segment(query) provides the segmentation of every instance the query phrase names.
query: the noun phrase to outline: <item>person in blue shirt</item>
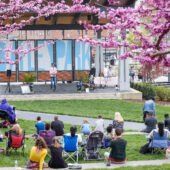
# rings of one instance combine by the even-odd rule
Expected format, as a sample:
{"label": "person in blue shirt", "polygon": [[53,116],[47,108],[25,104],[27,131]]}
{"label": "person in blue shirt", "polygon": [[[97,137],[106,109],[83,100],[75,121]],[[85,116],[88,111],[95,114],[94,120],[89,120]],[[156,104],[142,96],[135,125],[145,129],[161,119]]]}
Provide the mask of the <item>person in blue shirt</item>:
{"label": "person in blue shirt", "polygon": [[143,108],[143,119],[145,122],[146,114],[149,113],[151,110],[153,112],[153,116],[156,116],[155,106],[154,97],[149,97],[147,101],[145,101]]}
{"label": "person in blue shirt", "polygon": [[85,135],[89,135],[91,131],[91,127],[88,121],[89,120],[83,120],[83,124],[81,126],[81,130],[84,136]]}
{"label": "person in blue shirt", "polygon": [[15,107],[11,106],[8,104],[6,99],[5,98],[3,99],[2,100],[0,104],[0,110],[2,110],[6,111],[9,115],[9,122],[12,124],[16,123],[16,116],[15,111]]}
{"label": "person in blue shirt", "polygon": [[35,125],[38,136],[39,134],[40,129],[41,130],[45,130],[45,123],[41,121],[41,117],[39,115],[37,118],[37,123]]}

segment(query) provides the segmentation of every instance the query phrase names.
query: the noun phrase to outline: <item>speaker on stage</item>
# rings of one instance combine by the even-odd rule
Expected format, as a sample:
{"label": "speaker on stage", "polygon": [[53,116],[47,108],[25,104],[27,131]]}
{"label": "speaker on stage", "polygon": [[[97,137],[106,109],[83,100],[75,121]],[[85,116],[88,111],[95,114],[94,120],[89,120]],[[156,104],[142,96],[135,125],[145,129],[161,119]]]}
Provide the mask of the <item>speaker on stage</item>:
{"label": "speaker on stage", "polygon": [[11,77],[11,70],[7,70],[7,71],[6,74],[7,72],[7,77]]}

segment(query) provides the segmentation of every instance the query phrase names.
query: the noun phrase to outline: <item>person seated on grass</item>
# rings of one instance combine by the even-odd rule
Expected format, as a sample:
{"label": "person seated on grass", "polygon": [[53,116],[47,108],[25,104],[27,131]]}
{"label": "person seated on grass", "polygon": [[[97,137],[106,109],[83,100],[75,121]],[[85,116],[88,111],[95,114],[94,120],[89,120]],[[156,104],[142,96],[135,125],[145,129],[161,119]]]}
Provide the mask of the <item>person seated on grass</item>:
{"label": "person seated on grass", "polygon": [[88,121],[89,120],[83,120],[83,124],[82,124],[80,129],[84,136],[85,135],[89,135],[91,131],[91,127]]}
{"label": "person seated on grass", "polygon": [[31,169],[37,169],[42,170],[43,168],[47,168],[48,166],[48,165],[44,163],[44,160],[47,154],[47,146],[43,138],[42,137],[38,137],[35,142],[35,147],[34,145],[31,149],[29,161],[27,163],[26,168]]}
{"label": "person seated on grass", "polygon": [[73,137],[77,135],[77,139],[78,145],[81,145],[82,143],[82,138],[80,134],[76,134],[77,130],[77,127],[76,126],[72,126],[71,128],[70,126],[70,133],[66,134],[68,136],[72,136]]}
{"label": "person seated on grass", "polygon": [[55,135],[55,131],[51,130],[50,129],[50,125],[51,124],[47,123],[45,125],[45,129],[46,130],[42,131],[43,130],[39,131],[39,136],[43,137],[48,147],[52,145],[52,140]]}
{"label": "person seated on grass", "polygon": [[6,99],[5,98],[3,99],[2,100],[0,104],[0,110],[2,110],[6,111],[9,115],[9,121],[11,124],[15,124],[17,122],[16,117],[15,111],[15,107],[11,106],[8,104]]}
{"label": "person seated on grass", "polygon": [[148,137],[150,140],[154,139],[155,133],[158,137],[163,138],[163,140],[167,140],[170,139],[170,134],[169,130],[165,129],[164,127],[164,123],[163,122],[159,122],[158,124],[158,128],[153,130],[152,131],[149,135]]}
{"label": "person seated on grass", "polygon": [[102,131],[100,132],[104,133],[104,122],[103,117],[100,113],[98,116],[98,119],[95,123],[95,131]]}
{"label": "person seated on grass", "polygon": [[51,157],[51,158],[48,164],[49,167],[52,168],[65,168],[67,167],[67,163],[64,161],[63,156],[63,149],[59,142],[59,138],[58,137],[54,137],[53,139],[53,143],[51,147],[50,145]]}
{"label": "person seated on grass", "polygon": [[156,129],[157,119],[153,116],[153,112],[151,111],[146,114],[145,122],[146,128],[141,131],[142,132],[149,133],[154,129]]}
{"label": "person seated on grass", "polygon": [[165,114],[164,117],[165,117],[164,124],[166,129],[170,130],[170,121],[169,114]]}
{"label": "person seated on grass", "polygon": [[124,122],[123,118],[119,112],[115,112],[115,117],[113,121],[113,127],[114,129],[119,128],[123,129],[122,130],[123,133],[123,130]]}
{"label": "person seated on grass", "polygon": [[107,148],[108,147],[110,142],[114,137],[113,128],[112,124],[111,124],[106,128],[106,132],[104,134],[103,143],[102,148]]}
{"label": "person seated on grass", "polygon": [[122,139],[121,135],[122,131],[120,128],[116,128],[115,133],[115,139],[110,142],[109,147],[111,148],[111,152],[109,153],[110,152],[105,152],[104,155],[107,162],[106,166],[110,166],[110,163],[125,163],[126,161],[126,149],[127,141],[123,139]]}
{"label": "person seated on grass", "polygon": [[3,142],[3,135],[1,131],[0,132],[0,142]]}
{"label": "person seated on grass", "polygon": [[51,125],[51,129],[55,131],[57,137],[58,136],[63,136],[64,132],[64,125],[62,121],[58,120],[58,116],[56,116],[54,117],[54,121],[52,121]]}
{"label": "person seated on grass", "polygon": [[41,117],[39,115],[37,118],[37,123],[35,125],[37,134],[39,135],[39,131],[41,130],[45,130],[45,123],[41,121]]}

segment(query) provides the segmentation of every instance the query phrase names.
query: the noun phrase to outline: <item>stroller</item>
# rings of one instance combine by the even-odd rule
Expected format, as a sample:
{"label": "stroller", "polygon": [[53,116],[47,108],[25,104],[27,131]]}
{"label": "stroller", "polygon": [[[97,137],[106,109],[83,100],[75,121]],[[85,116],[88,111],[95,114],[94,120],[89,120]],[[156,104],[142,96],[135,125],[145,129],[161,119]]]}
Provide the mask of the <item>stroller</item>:
{"label": "stroller", "polygon": [[0,121],[0,128],[8,128],[10,125],[11,124],[9,120],[10,120],[10,116],[6,111],[2,110],[0,110],[0,118],[5,121]]}
{"label": "stroller", "polygon": [[105,158],[101,158],[100,155],[100,151],[102,144],[103,137],[103,133],[99,131],[96,131],[92,132],[89,136],[87,140],[87,144],[84,146],[83,151],[85,152],[84,156],[85,154],[84,160],[102,160]]}

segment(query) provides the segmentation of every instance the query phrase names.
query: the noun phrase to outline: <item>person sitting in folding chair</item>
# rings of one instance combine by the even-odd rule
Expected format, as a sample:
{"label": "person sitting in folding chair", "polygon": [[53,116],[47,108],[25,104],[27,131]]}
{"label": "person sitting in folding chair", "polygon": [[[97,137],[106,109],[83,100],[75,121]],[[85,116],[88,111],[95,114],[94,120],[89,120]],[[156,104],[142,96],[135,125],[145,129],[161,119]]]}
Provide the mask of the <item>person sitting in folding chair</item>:
{"label": "person sitting in folding chair", "polygon": [[158,129],[156,129],[152,130],[152,131],[149,135],[149,137],[148,135],[150,141],[149,148],[153,148],[151,149],[158,148],[165,149],[166,147],[166,150],[169,146],[168,138],[169,140],[170,138],[170,132],[166,129],[164,129],[164,124],[163,122],[159,122],[158,125]]}
{"label": "person sitting in folding chair", "polygon": [[48,164],[49,167],[52,168],[65,168],[67,167],[67,163],[65,162],[63,158],[63,154],[61,153],[63,153],[63,149],[59,142],[59,139],[61,138],[55,137],[53,139],[53,143],[50,147],[51,154],[51,158]]}
{"label": "person sitting in folding chair", "polygon": [[24,156],[24,144],[25,134],[24,130],[22,130],[19,124],[15,124],[12,129],[13,130],[8,131],[10,132],[5,132],[5,136],[8,138],[7,142],[6,153],[8,154],[11,149],[14,149],[16,151],[17,149],[22,147],[22,151]]}
{"label": "person sitting in folding chair", "polygon": [[45,125],[45,130],[40,130],[39,132],[39,136],[43,137],[48,147],[50,147],[52,145],[54,136],[55,136],[55,131],[51,130],[50,129],[50,125],[51,124],[47,123]]}
{"label": "person sitting in folding chair", "polygon": [[[77,129],[76,127],[71,127],[70,130],[71,134],[70,135],[68,134],[69,135],[64,135],[64,151],[68,157],[66,158],[66,162],[69,158],[70,159],[73,161],[78,163],[78,144],[81,144],[82,140],[80,137],[81,137],[80,135],[76,135]],[[76,158],[75,160],[73,156],[77,157]]]}

